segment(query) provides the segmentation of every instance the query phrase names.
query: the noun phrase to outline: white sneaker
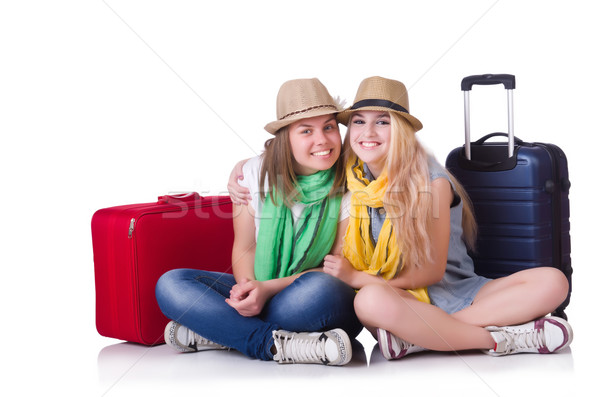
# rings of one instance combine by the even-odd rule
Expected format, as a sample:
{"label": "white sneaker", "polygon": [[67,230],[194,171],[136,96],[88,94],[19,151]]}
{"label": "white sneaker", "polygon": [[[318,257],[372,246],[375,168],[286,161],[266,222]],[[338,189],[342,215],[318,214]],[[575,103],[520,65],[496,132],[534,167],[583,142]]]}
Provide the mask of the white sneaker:
{"label": "white sneaker", "polygon": [[347,334],[341,329],[334,329],[326,332],[301,332],[299,333],[282,330],[273,331],[274,345],[276,349],[273,359],[279,363],[309,363],[322,364],[334,366],[341,366],[350,362],[352,355],[352,349],[350,340]]}
{"label": "white sneaker", "polygon": [[410,343],[394,335],[388,331],[380,328],[377,328],[377,338],[379,343],[379,347],[382,354],[387,360],[392,360],[399,359],[409,354],[428,350],[424,348]]}
{"label": "white sneaker", "polygon": [[521,325],[500,327],[492,326],[486,327],[496,343],[494,348],[489,350],[483,350],[488,354],[495,356],[499,356],[520,353],[535,353],[546,354],[555,352],[565,348],[572,342],[573,336],[573,332],[571,327],[567,321],[558,317],[550,316],[538,319]]}
{"label": "white sneaker", "polygon": [[170,321],[167,325],[164,333],[164,337],[166,344],[178,351],[183,352],[196,352],[204,350],[218,350],[229,349],[228,347],[215,343],[199,335],[188,328],[174,321]]}

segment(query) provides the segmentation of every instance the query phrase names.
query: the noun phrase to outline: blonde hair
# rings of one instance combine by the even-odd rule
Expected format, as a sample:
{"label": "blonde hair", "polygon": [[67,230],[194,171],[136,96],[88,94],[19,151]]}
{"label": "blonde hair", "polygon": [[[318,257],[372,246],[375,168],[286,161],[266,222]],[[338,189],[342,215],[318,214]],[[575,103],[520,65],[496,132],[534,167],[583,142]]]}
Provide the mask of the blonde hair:
{"label": "blonde hair", "polygon": [[[259,185],[261,189],[260,197],[263,201],[266,197],[266,192],[261,190],[265,183],[265,177],[268,182],[268,191],[272,201],[277,203],[276,196],[277,194],[286,206],[291,208],[298,193],[296,188],[297,182],[296,174],[293,168],[293,157],[289,135],[289,129],[287,126],[282,128],[275,133],[275,137],[268,140],[264,143],[263,161],[260,173]],[[332,197],[343,194],[346,190],[346,177],[341,155],[333,165],[335,172],[335,178],[329,196]]]}
{"label": "blonde hair", "polygon": [[[390,116],[391,127],[390,146],[385,165],[388,173],[388,186],[384,195],[383,204],[401,246],[402,258],[402,265],[420,267],[420,263],[432,261],[432,254],[430,240],[430,229],[434,214],[434,201],[431,192],[431,185],[427,153],[416,137],[414,128],[407,120],[393,112],[388,112]],[[476,226],[471,203],[465,191],[457,180],[449,174],[451,180],[463,203],[463,239],[469,248],[473,249],[476,236]],[[356,161],[356,155],[351,149],[348,130],[344,144],[346,156],[346,161]]]}

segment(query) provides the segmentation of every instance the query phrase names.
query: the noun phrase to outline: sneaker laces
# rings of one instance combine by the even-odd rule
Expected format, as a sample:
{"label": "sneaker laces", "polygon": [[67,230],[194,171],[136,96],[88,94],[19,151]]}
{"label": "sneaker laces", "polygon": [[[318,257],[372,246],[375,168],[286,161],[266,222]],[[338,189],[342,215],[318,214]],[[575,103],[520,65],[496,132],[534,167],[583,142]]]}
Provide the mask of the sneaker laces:
{"label": "sneaker laces", "polygon": [[515,331],[512,332],[502,331],[507,341],[507,353],[512,353],[524,349],[529,349],[534,348],[538,350],[545,347],[545,337],[543,328],[541,329],[520,330],[515,335]]}
{"label": "sneaker laces", "polygon": [[293,363],[312,363],[317,362],[326,363],[328,362],[325,350],[325,343],[328,339],[323,333],[318,337],[298,337],[298,335],[278,335],[280,352],[281,361],[290,361]]}
{"label": "sneaker laces", "polygon": [[198,346],[213,346],[217,345],[217,344],[201,336],[190,329],[186,327],[187,335],[186,333],[187,340],[186,340],[188,347],[195,348],[193,349],[198,349]]}

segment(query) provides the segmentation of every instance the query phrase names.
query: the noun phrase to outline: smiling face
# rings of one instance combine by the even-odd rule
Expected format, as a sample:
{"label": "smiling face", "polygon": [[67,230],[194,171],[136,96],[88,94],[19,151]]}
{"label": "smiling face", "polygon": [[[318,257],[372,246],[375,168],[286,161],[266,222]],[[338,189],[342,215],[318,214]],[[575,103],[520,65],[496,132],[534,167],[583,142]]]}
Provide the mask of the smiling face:
{"label": "smiling face", "polygon": [[353,114],[348,125],[350,144],[353,150],[360,159],[367,164],[369,169],[376,179],[384,169],[390,145],[391,133],[391,120],[388,112],[380,111],[361,111]]}
{"label": "smiling face", "polygon": [[289,126],[289,138],[293,159],[293,165],[295,173],[299,175],[310,175],[322,170],[326,170],[332,167],[337,160],[341,152],[341,137],[335,115],[329,114],[296,121]]}

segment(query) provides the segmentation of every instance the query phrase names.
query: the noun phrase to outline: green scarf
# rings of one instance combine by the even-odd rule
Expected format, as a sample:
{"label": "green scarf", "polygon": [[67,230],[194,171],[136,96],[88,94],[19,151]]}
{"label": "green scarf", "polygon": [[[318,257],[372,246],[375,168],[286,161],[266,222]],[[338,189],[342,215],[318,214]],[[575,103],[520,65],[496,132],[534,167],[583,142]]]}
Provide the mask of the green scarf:
{"label": "green scarf", "polygon": [[298,176],[298,183],[296,187],[299,193],[295,200],[306,205],[298,220],[294,224],[291,211],[283,202],[279,194],[275,194],[275,202],[272,201],[270,194],[266,197],[262,212],[255,255],[255,278],[260,281],[289,276],[320,265],[325,255],[329,253],[335,239],[341,199],[339,195],[334,198],[328,198],[334,179],[334,171],[330,169],[307,176]]}

